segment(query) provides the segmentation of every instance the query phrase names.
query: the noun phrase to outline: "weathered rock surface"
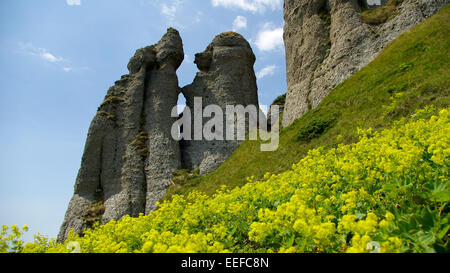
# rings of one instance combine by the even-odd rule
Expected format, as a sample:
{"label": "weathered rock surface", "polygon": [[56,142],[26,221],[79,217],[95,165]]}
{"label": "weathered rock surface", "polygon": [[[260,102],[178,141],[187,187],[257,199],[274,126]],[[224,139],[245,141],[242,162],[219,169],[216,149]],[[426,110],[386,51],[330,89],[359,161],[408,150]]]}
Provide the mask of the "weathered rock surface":
{"label": "weathered rock surface", "polygon": [[[241,105],[245,107],[249,105],[255,105],[259,111],[256,79],[253,67],[255,60],[255,56],[248,42],[240,35],[233,32],[218,34],[204,52],[196,54],[195,61],[200,71],[196,76],[193,83],[183,88],[182,91],[186,99],[187,106],[191,109],[192,115],[192,126],[194,122],[194,98],[198,97],[202,98],[203,109],[207,106],[213,104],[218,105],[225,114],[227,105]],[[190,169],[195,169],[199,168],[201,174],[210,173],[222,164],[234,151],[241,143],[241,141],[235,140],[230,140],[220,141],[194,140],[194,132],[192,132],[192,140],[186,140],[182,141],[182,157],[185,168]],[[226,120],[224,119],[224,129],[223,136],[226,137]],[[203,118],[203,124],[212,119],[210,118]]]}
{"label": "weathered rock surface", "polygon": [[283,126],[287,126],[310,110],[316,108],[329,93],[338,85],[372,61],[388,44],[400,35],[436,13],[442,7],[449,3],[449,0],[405,0],[397,9],[395,17],[381,25],[369,25],[362,22],[359,16],[361,9],[358,0],[285,0],[284,7],[285,20],[284,35],[286,50],[287,76],[288,87],[285,111],[283,117]]}
{"label": "weathered rock surface", "polygon": [[170,29],[157,44],[138,50],[128,63],[129,74],[124,76],[110,88],[105,99],[91,123],[80,168],[75,185],[75,193],[69,204],[58,238],[59,242],[65,240],[71,228],[78,233],[98,221],[108,222],[113,219],[119,219],[126,215],[137,216],[141,213],[148,213],[155,208],[155,204],[164,194],[170,182],[173,171],[181,167],[180,144],[171,138],[171,127],[175,120],[171,116],[172,107],[176,106],[180,90],[176,72],[184,57],[182,41],[177,30]]}
{"label": "weathered rock surface", "polygon": [[[184,59],[183,44],[177,30],[170,29],[157,44],[137,50],[128,65],[129,74],[124,76],[109,89],[106,97],[93,120],[90,127],[80,168],[76,182],[74,195],[70,202],[58,237],[58,241],[65,241],[70,230],[80,233],[99,221],[105,223],[111,220],[116,220],[128,215],[135,217],[142,213],[148,214],[155,209],[155,205],[164,195],[167,189],[172,183],[173,171],[183,168],[194,169],[199,168],[202,174],[209,173],[218,167],[241,143],[236,140],[230,141],[184,140],[180,142],[173,139],[171,130],[177,119],[171,117],[172,109],[176,107],[180,91],[176,71]],[[182,89],[188,104],[194,111],[194,97],[202,98],[204,107],[211,104],[217,105],[225,112],[226,105],[255,105],[259,110],[255,74],[253,68],[255,57],[249,44],[243,37],[235,33],[225,33],[216,37],[204,52],[196,55],[196,63],[200,70],[193,83]],[[204,118],[204,123],[211,118]]]}
{"label": "weathered rock surface", "polygon": [[286,94],[284,94],[275,99],[275,101],[271,104],[267,114],[267,123],[269,127],[267,128],[271,129],[274,123],[278,121],[276,120],[272,120],[272,107],[274,106],[278,106],[278,114],[277,116],[279,120],[281,120],[285,109]]}

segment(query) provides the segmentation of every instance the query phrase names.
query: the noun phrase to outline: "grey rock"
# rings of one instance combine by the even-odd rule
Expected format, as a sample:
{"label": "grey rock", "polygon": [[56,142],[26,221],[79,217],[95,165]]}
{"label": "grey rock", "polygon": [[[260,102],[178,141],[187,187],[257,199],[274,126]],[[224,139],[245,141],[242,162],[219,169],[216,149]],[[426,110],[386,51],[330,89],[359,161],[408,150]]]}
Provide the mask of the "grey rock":
{"label": "grey rock", "polygon": [[171,136],[171,127],[175,120],[171,116],[172,107],[176,106],[180,90],[176,73],[184,57],[182,41],[177,30],[169,29],[158,44],[137,50],[135,56],[131,58],[128,67],[130,74],[124,76],[109,89],[105,100],[100,107],[90,126],[80,169],[76,181],[74,195],[69,204],[58,238],[60,242],[65,240],[70,230],[80,233],[97,221],[106,222],[119,219],[126,215],[137,216],[141,213],[148,213],[155,208],[155,204],[164,194],[171,182],[172,172],[181,167],[181,157],[179,145]]}
{"label": "grey rock", "polygon": [[[194,97],[202,97],[203,109],[208,105],[214,104],[219,106],[225,114],[227,105],[241,105],[245,107],[249,105],[254,105],[259,109],[256,80],[253,66],[255,62],[255,56],[248,42],[239,34],[232,32],[217,35],[205,51],[196,55],[195,62],[200,70],[192,83],[181,90],[186,99],[186,103],[192,112],[192,124],[194,124]],[[192,131],[192,140],[183,140],[181,143],[183,163],[184,167],[188,169],[199,169],[201,174],[206,174],[212,172],[224,162],[242,142],[238,140],[220,141],[194,140],[194,136]],[[226,132],[226,120],[224,119],[224,130],[223,135],[225,138]],[[203,125],[211,119],[209,118],[203,118]],[[247,133],[249,128],[245,128]]]}
{"label": "grey rock", "polygon": [[[275,122],[276,122],[279,120],[281,120],[284,113],[285,108],[285,104],[286,94],[280,96],[271,104],[267,114],[267,121],[268,127],[271,131],[271,129]],[[272,109],[273,106],[278,106],[278,113],[279,114],[275,113],[275,117],[278,119],[272,119],[272,114],[273,116]]]}
{"label": "grey rock", "polygon": [[389,43],[421,22],[438,12],[440,8],[448,4],[450,0],[404,0],[396,12],[396,16],[382,25],[369,25],[362,22],[359,16],[361,9],[357,0],[285,0],[284,13],[285,18],[284,37],[286,49],[287,79],[288,87],[285,111],[283,117],[283,126],[287,126],[310,110],[316,108],[333,89],[376,58]]}
{"label": "grey rock", "polygon": [[[157,44],[137,50],[128,63],[129,74],[124,76],[110,88],[90,126],[81,165],[76,182],[74,195],[69,204],[58,238],[60,242],[64,241],[72,229],[79,234],[97,222],[107,223],[112,220],[117,220],[126,215],[136,217],[142,213],[148,214],[156,208],[156,204],[164,195],[167,189],[172,183],[173,172],[180,168],[199,169],[202,174],[209,173],[218,167],[240,145],[241,141],[177,141],[172,138],[171,131],[176,119],[171,117],[172,109],[177,106],[178,97],[181,91],[176,73],[184,58],[182,41],[176,29],[170,29]],[[182,89],[188,104],[193,110],[194,97],[202,97],[204,106],[212,104],[220,106],[224,111],[227,105],[255,105],[259,110],[255,74],[253,68],[255,57],[249,44],[241,35],[234,33],[225,33],[216,37],[204,52],[196,55],[196,64],[200,70],[193,83]]]}

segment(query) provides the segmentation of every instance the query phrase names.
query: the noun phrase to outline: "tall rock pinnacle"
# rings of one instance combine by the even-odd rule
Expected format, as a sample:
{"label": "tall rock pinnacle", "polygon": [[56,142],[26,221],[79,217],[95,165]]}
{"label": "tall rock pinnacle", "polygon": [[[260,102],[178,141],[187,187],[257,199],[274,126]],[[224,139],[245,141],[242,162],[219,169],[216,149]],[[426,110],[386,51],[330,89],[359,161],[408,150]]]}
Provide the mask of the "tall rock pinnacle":
{"label": "tall rock pinnacle", "polygon": [[129,74],[124,76],[110,88],[90,126],[80,169],[76,181],[74,195],[70,202],[58,238],[59,242],[65,240],[70,230],[80,233],[97,221],[107,222],[114,219],[119,219],[125,215],[137,216],[141,213],[148,213],[155,208],[155,203],[164,195],[172,177],[173,171],[181,167],[181,157],[179,145],[171,136],[171,127],[175,120],[171,116],[171,110],[177,103],[180,90],[176,71],[184,59],[182,40],[176,29],[170,29],[156,45],[137,50],[135,55],[128,64]]}
{"label": "tall rock pinnacle", "polygon": [[[192,84],[187,86],[182,89],[188,107],[193,111],[195,98],[202,98],[203,110],[206,106],[214,104],[220,107],[225,114],[227,105],[241,105],[245,107],[249,105],[254,105],[259,110],[256,79],[253,66],[255,62],[255,56],[248,42],[239,34],[232,32],[228,32],[217,35],[204,52],[195,55],[195,62],[199,70]],[[212,172],[224,162],[233,152],[240,145],[241,141],[235,140],[215,140],[211,141],[203,140],[194,140],[194,134],[191,141],[182,141],[182,155],[184,166],[189,169],[195,169],[199,168],[201,174],[206,174]],[[194,117],[198,113],[192,113],[192,124],[194,124]],[[210,118],[203,118],[204,125]],[[226,129],[224,129],[223,135],[225,139]],[[224,119],[224,128],[227,121]]]}
{"label": "tall rock pinnacle", "polygon": [[[69,204],[58,238],[60,242],[65,240],[72,229],[79,234],[97,222],[106,222],[119,219],[126,215],[135,217],[142,213],[148,214],[156,208],[156,204],[164,195],[171,184],[174,171],[183,168],[194,169],[199,168],[203,175],[216,169],[241,144],[239,140],[224,141],[188,140],[176,141],[172,135],[172,129],[177,123],[177,118],[172,118],[172,109],[177,106],[178,97],[181,91],[176,72],[184,58],[183,43],[177,30],[170,28],[157,44],[137,50],[128,65],[129,74],[124,76],[111,87],[92,122],[90,127],[80,168],[75,186],[75,192]],[[196,62],[200,71],[192,84],[182,89],[188,105],[194,109],[194,97],[203,99],[203,106],[214,104],[225,111],[226,105],[253,105],[259,109],[255,74],[253,68],[255,57],[249,43],[238,33],[223,33],[215,38],[204,52],[196,55]]]}

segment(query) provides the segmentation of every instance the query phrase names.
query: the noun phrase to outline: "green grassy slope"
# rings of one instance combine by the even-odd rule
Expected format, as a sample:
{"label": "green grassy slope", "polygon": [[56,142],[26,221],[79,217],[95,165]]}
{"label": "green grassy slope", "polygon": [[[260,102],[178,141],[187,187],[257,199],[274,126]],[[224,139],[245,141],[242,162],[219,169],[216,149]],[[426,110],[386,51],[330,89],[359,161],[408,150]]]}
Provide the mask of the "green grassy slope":
{"label": "green grassy slope", "polygon": [[[260,152],[260,143],[256,141],[245,141],[223,165],[211,174],[204,176],[193,174],[185,175],[177,179],[176,184],[169,189],[165,199],[169,199],[174,194],[185,194],[193,190],[201,191],[209,194],[214,193],[222,184],[232,188],[245,184],[247,177],[254,176],[260,180],[266,172],[279,173],[287,170],[306,155],[309,150],[322,146],[326,148],[336,147],[340,143],[349,144],[357,141],[357,128],[380,130],[390,127],[395,120],[412,114],[417,109],[431,104],[438,109],[449,106],[450,52],[450,6],[446,6],[436,15],[400,37],[387,47],[373,62],[339,86],[327,97],[319,107],[303,116],[281,132],[279,149],[275,152]],[[313,134],[320,132],[317,128],[326,130],[321,134]]]}

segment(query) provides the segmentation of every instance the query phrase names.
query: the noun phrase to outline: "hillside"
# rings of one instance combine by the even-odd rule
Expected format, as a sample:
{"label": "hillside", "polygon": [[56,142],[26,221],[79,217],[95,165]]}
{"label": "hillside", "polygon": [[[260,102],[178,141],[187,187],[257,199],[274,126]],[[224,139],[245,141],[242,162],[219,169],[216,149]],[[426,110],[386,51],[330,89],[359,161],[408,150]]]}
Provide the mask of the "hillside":
{"label": "hillside", "polygon": [[[267,175],[266,181],[249,183],[243,187],[230,190],[222,189],[211,197],[198,193],[189,194],[186,198],[177,195],[172,202],[164,202],[159,209],[146,216],[135,218],[129,216],[86,231],[81,237],[71,231],[65,245],[38,236],[36,242],[17,246],[16,250],[23,252],[68,252],[72,250],[90,253],[198,253],[232,252],[237,253],[348,252],[352,253],[373,252],[448,252],[449,210],[447,206],[450,198],[449,162],[450,150],[450,113],[448,109],[442,110],[436,116],[425,118],[431,111],[426,109],[417,112],[416,117],[398,122],[393,128],[375,134],[372,130],[359,131],[360,140],[357,144],[343,145],[331,150],[315,149],[290,170],[279,175]],[[2,243],[16,239],[14,235],[4,239],[5,227],[0,238]],[[12,227],[13,233],[21,236],[17,227]]]}
{"label": "hillside", "polygon": [[[372,128],[377,131],[390,127],[395,121],[413,114],[415,110],[433,104],[437,109],[449,106],[450,52],[450,7],[446,6],[436,15],[400,37],[388,46],[373,62],[339,86],[327,97],[319,107],[303,116],[281,132],[279,149],[275,152],[260,152],[260,142],[246,141],[233,153],[231,157],[214,172],[205,176],[199,176],[194,173],[180,172],[175,180],[176,184],[169,189],[165,197],[166,201],[172,194],[186,194],[194,189],[211,195],[223,185],[233,188],[247,183],[247,177],[263,178],[266,173],[279,173],[289,169],[312,149],[320,147],[327,149],[336,147],[340,144],[349,144],[358,141],[357,128]],[[323,126],[323,133],[319,135],[313,132],[320,130]]]}
{"label": "hillside", "polygon": [[124,216],[120,221],[113,220],[104,225],[97,223],[80,236],[71,230],[64,244],[38,235],[33,243],[26,244],[20,240],[22,232],[17,226],[2,226],[0,237],[0,251],[44,253],[79,251],[87,253],[191,253],[222,252],[245,253],[296,253],[427,252],[449,252],[450,211],[448,204],[450,197],[450,120],[449,89],[450,5],[392,43],[373,62],[335,89],[318,108],[309,112],[281,132],[279,149],[275,152],[260,152],[260,143],[247,141],[216,171],[206,176],[183,170],[175,171],[175,184],[157,210],[138,217]]}

